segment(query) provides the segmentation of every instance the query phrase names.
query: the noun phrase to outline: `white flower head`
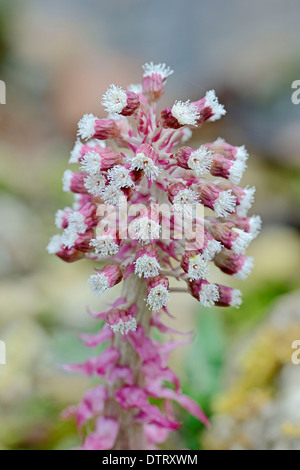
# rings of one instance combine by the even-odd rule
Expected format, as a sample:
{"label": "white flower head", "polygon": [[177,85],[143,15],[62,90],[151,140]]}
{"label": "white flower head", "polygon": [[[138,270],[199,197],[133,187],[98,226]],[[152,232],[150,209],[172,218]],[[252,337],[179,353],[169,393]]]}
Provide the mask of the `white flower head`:
{"label": "white flower head", "polygon": [[152,159],[141,152],[138,152],[131,160],[131,170],[143,170],[146,176],[152,181],[156,179],[158,175],[161,171],[161,169],[157,167]]}
{"label": "white flower head", "polygon": [[152,257],[147,255],[143,255],[138,258],[135,262],[135,272],[140,278],[143,277],[147,278],[154,277],[158,275],[161,268],[160,267],[159,263],[155,257]]}
{"label": "white flower head", "polygon": [[215,90],[211,90],[207,92],[205,97],[206,101],[205,106],[209,106],[214,114],[209,120],[210,121],[215,121],[219,119],[224,115],[226,114],[226,111],[223,105],[219,103],[218,99],[216,95]]}
{"label": "white flower head", "polygon": [[226,217],[235,210],[236,206],[236,200],[235,196],[232,195],[232,191],[231,190],[227,190],[225,191],[221,191],[221,192],[219,196],[216,200],[214,204],[214,210],[218,218],[219,217]]}
{"label": "white flower head", "polygon": [[63,243],[61,234],[60,236],[59,234],[52,236],[46,248],[49,254],[55,254],[61,250],[61,247]]}
{"label": "white flower head", "polygon": [[77,141],[75,143],[74,147],[71,152],[70,155],[69,163],[78,163],[81,157],[81,151],[83,144],[78,138]]}
{"label": "white flower head", "polygon": [[94,295],[99,296],[110,287],[109,282],[107,278],[104,274],[98,273],[94,275],[91,275],[88,281],[89,284],[92,291]]}
{"label": "white flower head", "polygon": [[63,221],[66,217],[67,218],[68,213],[72,211],[72,210],[70,207],[66,207],[66,208],[62,210],[58,210],[55,215],[55,224],[57,228],[61,229],[63,225]]}
{"label": "white flower head", "polygon": [[95,252],[101,256],[113,256],[118,253],[119,249],[118,245],[113,239],[110,235],[102,235],[100,236],[95,237],[97,238],[91,240],[90,245],[91,246],[95,249]]}
{"label": "white flower head", "polygon": [[68,169],[64,172],[62,180],[63,186],[63,191],[66,192],[71,192],[71,185],[73,174],[74,173],[70,170]]}
{"label": "white flower head", "polygon": [[262,221],[260,216],[252,216],[250,219],[249,223],[250,225],[250,232],[249,232],[252,236],[253,239],[257,237],[260,232],[262,225]]}
{"label": "white flower head", "polygon": [[109,324],[109,326],[114,333],[120,332],[122,335],[126,334],[124,335],[128,334],[129,331],[136,331],[137,325],[136,319],[133,317],[132,317],[127,321],[119,320],[119,322],[115,324]]}
{"label": "white flower head", "polygon": [[204,175],[209,172],[212,162],[213,152],[208,149],[204,146],[201,146],[200,148],[195,151],[192,152],[188,160],[188,166],[195,172],[196,176],[199,176]]}
{"label": "white flower head", "polygon": [[104,95],[103,95],[101,104],[104,106],[106,111],[110,113],[115,113],[120,114],[122,111],[127,105],[127,96],[126,91],[119,87],[113,84],[110,85],[110,86]]}
{"label": "white flower head", "polygon": [[115,185],[118,188],[126,188],[132,187],[134,186],[134,182],[132,180],[130,175],[130,171],[121,165],[117,165],[112,168],[108,170],[108,177],[110,181],[110,185],[111,184]]}
{"label": "white flower head", "polygon": [[96,151],[92,150],[91,150],[83,156],[80,166],[82,170],[86,172],[91,175],[95,175],[95,174],[99,173],[101,166],[101,157]]}
{"label": "white flower head", "polygon": [[156,222],[150,218],[146,217],[141,217],[135,220],[135,236],[134,238],[139,240],[142,241],[147,241],[151,240],[158,239],[160,234],[160,228],[161,230],[160,224]]}
{"label": "white flower head", "polygon": [[239,271],[232,276],[235,278],[241,280],[245,280],[251,273],[254,266],[254,261],[253,257],[246,257],[243,265]]}
{"label": "white flower head", "polygon": [[206,261],[199,253],[198,255],[192,256],[189,260],[188,276],[189,280],[195,280],[204,279],[207,277],[208,271],[208,266]]}
{"label": "white flower head", "polygon": [[240,161],[245,162],[248,160],[249,155],[247,150],[244,145],[242,146],[237,147],[237,152],[235,158]]}
{"label": "white flower head", "polygon": [[93,137],[95,133],[95,125],[96,121],[98,118],[92,114],[85,114],[79,122],[78,125],[78,130],[77,135],[86,140],[87,140]]}
{"label": "white flower head", "polygon": [[232,165],[229,170],[229,179],[232,183],[237,185],[239,184],[241,180],[245,170],[247,166],[245,162],[240,160],[236,160]]}
{"label": "white flower head", "polygon": [[246,217],[249,209],[250,209],[254,201],[254,196],[257,188],[248,186],[244,189],[245,193],[240,203],[237,207],[237,212],[240,217]]}
{"label": "white flower head", "polygon": [[192,131],[189,127],[185,127],[182,129],[182,133],[181,142],[184,143],[188,142],[192,136]]}
{"label": "white flower head", "polygon": [[91,195],[98,196],[102,195],[102,192],[105,187],[106,180],[105,179],[104,175],[89,174],[84,180],[84,185],[85,187]]}
{"label": "white flower head", "polygon": [[155,64],[152,62],[143,65],[143,71],[144,69],[143,77],[151,76],[153,74],[157,74],[161,76],[162,80],[164,80],[169,76],[173,74],[174,72],[171,68],[164,63]]}
{"label": "white flower head", "polygon": [[161,309],[162,307],[166,306],[170,298],[170,295],[168,290],[167,287],[166,287],[162,285],[158,285],[150,290],[150,291],[147,298],[147,304],[150,308],[153,311],[157,311]]}
{"label": "white flower head", "polygon": [[218,287],[214,284],[203,284],[201,288],[200,295],[200,300],[201,304],[205,307],[212,307],[219,299],[219,291]]}
{"label": "white flower head", "polygon": [[242,294],[240,290],[238,289],[233,289],[231,296],[230,306],[235,308],[239,308],[242,303]]}
{"label": "white flower head", "polygon": [[238,238],[233,242],[232,247],[231,247],[234,252],[238,254],[244,254],[246,250],[250,244],[253,239],[253,237],[251,234],[237,228],[233,228],[232,230],[238,234]]}
{"label": "white flower head", "polygon": [[208,239],[207,244],[202,254],[205,261],[210,261],[214,258],[216,254],[220,252],[222,248],[222,244],[218,241],[213,239],[214,240],[209,240]]}
{"label": "white flower head", "polygon": [[106,204],[110,204],[116,206],[120,206],[127,203],[127,199],[123,193],[116,185],[111,183],[105,187],[101,194],[102,199],[103,199]]}
{"label": "white flower head", "polygon": [[76,240],[79,234],[82,234],[86,232],[87,226],[85,223],[85,219],[84,215],[79,212],[72,211],[67,216],[68,223],[68,227],[64,231],[62,235],[62,240],[65,247],[69,248],[73,247]]}
{"label": "white flower head", "polygon": [[196,107],[188,100],[188,101],[184,102],[180,101],[176,101],[172,108],[171,112],[174,118],[176,118],[180,125],[192,125],[196,126],[197,124],[197,120],[199,117],[199,113]]}
{"label": "white flower head", "polygon": [[127,87],[128,91],[129,91],[133,92],[137,94],[141,94],[143,90],[142,86],[143,85],[139,83],[137,84],[131,84]]}

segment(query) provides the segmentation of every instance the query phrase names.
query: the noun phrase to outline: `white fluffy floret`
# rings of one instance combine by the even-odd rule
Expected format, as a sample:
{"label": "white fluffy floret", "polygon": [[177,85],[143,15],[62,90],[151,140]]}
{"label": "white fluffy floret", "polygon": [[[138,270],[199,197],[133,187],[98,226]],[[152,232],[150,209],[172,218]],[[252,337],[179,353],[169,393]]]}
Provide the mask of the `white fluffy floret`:
{"label": "white fluffy floret", "polygon": [[143,65],[143,71],[144,69],[143,77],[151,76],[152,74],[156,74],[160,75],[163,80],[167,78],[169,76],[175,72],[168,66],[164,63],[155,64],[152,62]]}
{"label": "white fluffy floret", "polygon": [[120,114],[122,111],[127,105],[127,96],[126,91],[119,87],[113,84],[110,85],[110,86],[104,95],[103,95],[101,104],[105,107],[105,110],[109,113],[115,113]]}
{"label": "white fluffy floret", "polygon": [[138,258],[135,262],[135,272],[140,278],[143,277],[147,278],[154,277],[158,275],[161,268],[160,267],[159,263],[155,257],[152,257],[147,255],[143,255]]}
{"label": "white fluffy floret", "polygon": [[199,113],[196,107],[188,100],[188,101],[184,102],[180,101],[176,101],[172,108],[171,112],[174,118],[182,125],[192,125],[196,126],[197,122],[198,117],[199,119]]}
{"label": "white fluffy floret", "polygon": [[200,295],[200,300],[201,304],[205,307],[212,307],[219,299],[219,291],[218,287],[214,284],[203,284],[201,288]]}
{"label": "white fluffy floret", "polygon": [[206,101],[205,105],[210,107],[211,108],[214,115],[208,120],[210,121],[215,121],[221,118],[222,116],[226,114],[226,111],[223,105],[219,103],[218,99],[216,95],[215,90],[211,90],[207,92],[205,97]]}
{"label": "white fluffy floret", "polygon": [[239,271],[232,276],[237,279],[244,280],[250,275],[252,270],[254,266],[254,261],[253,257],[247,257],[243,265]]}
{"label": "white fluffy floret", "polygon": [[188,166],[195,172],[196,176],[200,176],[205,174],[209,172],[211,166],[213,153],[208,149],[204,146],[201,146],[200,148],[192,152],[188,160]]}
{"label": "white fluffy floret", "polygon": [[94,295],[99,296],[110,287],[109,284],[107,277],[104,274],[98,273],[94,275],[91,275],[88,281],[89,284],[91,289]]}
{"label": "white fluffy floret", "polygon": [[137,325],[136,319],[133,317],[132,317],[127,321],[119,320],[119,322],[115,324],[109,324],[109,326],[114,333],[120,332],[122,335],[126,334],[124,335],[128,334],[129,331],[136,331]]}
{"label": "white fluffy floret", "polygon": [[147,305],[149,306],[152,311],[157,311],[161,309],[162,307],[166,306],[170,298],[170,295],[168,290],[165,286],[161,285],[159,285],[150,290],[150,291],[147,298]]}
{"label": "white fluffy floret", "polygon": [[192,256],[189,260],[188,276],[189,280],[195,280],[204,279],[207,277],[208,271],[208,266],[206,261],[199,253],[198,255]]}
{"label": "white fluffy floret", "polygon": [[236,206],[236,200],[235,196],[232,195],[232,191],[230,190],[225,190],[227,191],[222,191],[219,196],[216,200],[214,204],[214,210],[218,218],[219,217],[226,217],[235,210]]}
{"label": "white fluffy floret", "polygon": [[78,125],[78,130],[77,135],[78,135],[85,140],[87,140],[93,137],[95,133],[95,125],[97,117],[92,114],[85,114],[79,122]]}

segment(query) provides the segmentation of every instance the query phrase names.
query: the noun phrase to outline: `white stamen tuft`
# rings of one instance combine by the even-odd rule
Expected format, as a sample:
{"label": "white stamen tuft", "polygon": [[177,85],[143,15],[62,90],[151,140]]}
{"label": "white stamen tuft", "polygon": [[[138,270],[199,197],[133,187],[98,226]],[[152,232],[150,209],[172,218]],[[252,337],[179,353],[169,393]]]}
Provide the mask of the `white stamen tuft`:
{"label": "white stamen tuft", "polygon": [[163,80],[167,78],[169,76],[175,72],[168,66],[164,63],[155,64],[152,62],[143,65],[143,71],[144,69],[143,77],[151,76],[152,74],[156,74],[160,75]]}
{"label": "white stamen tuft", "polygon": [[108,184],[110,185],[105,186],[104,190],[102,191],[101,196],[104,201],[106,204],[110,204],[118,207],[122,205],[127,203],[127,199],[123,193],[117,186],[113,184]]}
{"label": "white stamen tuft", "polygon": [[71,152],[70,156],[69,163],[78,163],[81,157],[81,153],[80,152],[82,148],[83,145],[81,141],[78,139],[75,143],[73,150]]}
{"label": "white stamen tuft", "polygon": [[202,146],[197,150],[192,152],[189,158],[188,162],[188,166],[195,172],[196,176],[200,176],[205,174],[209,172],[211,166],[213,153],[204,146]]}
{"label": "white stamen tuft", "polygon": [[174,118],[176,118],[180,125],[192,125],[196,126],[197,124],[197,120],[199,117],[199,113],[196,107],[188,101],[184,102],[180,101],[176,101],[172,108],[171,112]]}
{"label": "white stamen tuft", "polygon": [[200,295],[200,300],[201,304],[205,307],[210,307],[214,306],[215,302],[218,301],[219,297],[219,291],[218,287],[214,284],[203,284],[201,288]]}
{"label": "white stamen tuft", "polygon": [[133,317],[131,317],[130,320],[129,320],[125,322],[123,320],[119,320],[119,322],[115,324],[109,324],[109,326],[112,330],[115,333],[119,332],[123,335],[126,334],[124,335],[128,334],[129,331],[136,331],[137,325],[136,319]]}
{"label": "white stamen tuft", "polygon": [[253,237],[251,234],[237,228],[235,228],[231,229],[239,235],[237,239],[233,242],[232,247],[231,247],[234,252],[238,254],[244,254],[246,250],[250,244],[253,239]]}
{"label": "white stamen tuft", "polygon": [[165,286],[161,285],[159,285],[150,290],[150,291],[147,298],[147,304],[153,312],[154,311],[159,311],[162,307],[166,306],[170,298],[170,295],[168,290]]}
{"label": "white stamen tuft", "polygon": [[254,266],[254,261],[253,257],[247,257],[241,269],[237,273],[232,276],[237,279],[244,280],[250,275],[252,270]]}
{"label": "white stamen tuft", "polygon": [[97,117],[92,114],[85,114],[78,124],[78,130],[77,134],[85,140],[87,140],[93,137],[95,133],[95,125]]}
{"label": "white stamen tuft", "polygon": [[193,211],[193,206],[199,201],[199,197],[197,193],[194,191],[187,188],[178,192],[178,194],[174,197],[173,202],[173,207],[175,211],[187,211],[190,215]]}
{"label": "white stamen tuft", "polygon": [[232,191],[231,190],[227,190],[221,192],[214,205],[214,210],[218,218],[219,217],[226,217],[235,210],[236,206],[236,198],[232,195]]}
{"label": "white stamen tuft", "polygon": [[101,166],[101,157],[97,152],[92,150],[93,151],[90,151],[82,158],[80,167],[82,171],[86,172],[91,175],[95,175],[95,174],[99,173]]}
{"label": "white stamen tuft", "polygon": [[232,292],[232,298],[231,296],[230,306],[235,308],[239,308],[242,303],[242,294],[240,290],[238,289],[234,289]]}
{"label": "white stamen tuft", "polygon": [[119,188],[133,187],[134,183],[131,178],[129,170],[125,168],[121,165],[116,165],[108,171],[108,177],[110,181],[110,184],[112,184]]}
{"label": "white stamen tuft", "polygon": [[94,275],[91,275],[88,281],[89,284],[91,289],[94,295],[99,296],[110,287],[109,284],[107,277],[104,274],[98,273]]}
{"label": "white stamen tuft", "polygon": [[59,234],[52,236],[46,248],[49,254],[55,254],[61,250],[61,247],[63,243],[61,234],[60,236]]}
{"label": "white stamen tuft", "polygon": [[131,159],[131,170],[143,170],[146,176],[152,181],[156,179],[158,175],[161,171],[155,164],[151,158],[146,156],[144,153],[140,152],[135,155],[136,156]]}
{"label": "white stamen tuft", "polygon": [[240,160],[236,160],[230,168],[229,173],[229,179],[232,183],[237,185],[239,184],[241,180],[245,170],[247,166],[246,163]]}
{"label": "white stamen tuft", "polygon": [[181,142],[184,143],[188,141],[189,141],[192,136],[192,130],[188,127],[186,127],[182,129],[182,133]]}
{"label": "white stamen tuft", "polygon": [[62,180],[63,184],[63,191],[66,192],[71,192],[71,183],[73,175],[73,172],[69,169],[64,172]]}
{"label": "white stamen tuft", "polygon": [[252,216],[250,219],[249,223],[250,225],[250,232],[248,232],[252,235],[253,239],[257,237],[261,230],[262,225],[262,221],[260,216]]}
{"label": "white stamen tuft", "polygon": [[133,92],[137,94],[141,94],[143,90],[142,85],[143,84],[131,84],[127,87],[128,91],[129,91]]}
{"label": "white stamen tuft", "polygon": [[217,120],[221,118],[222,116],[226,114],[226,111],[223,105],[219,103],[218,99],[214,90],[211,90],[207,92],[205,97],[206,101],[205,105],[210,107],[213,110],[211,111],[215,114],[208,120],[212,122]]}
{"label": "white stamen tuft", "polygon": [[214,258],[216,254],[220,252],[222,248],[222,244],[218,241],[214,240],[209,240],[207,243],[207,245],[202,254],[205,261],[210,261]]}
{"label": "white stamen tuft", "polygon": [[109,113],[115,113],[120,114],[122,111],[127,105],[127,95],[125,90],[124,90],[120,87],[116,86],[112,83],[110,86],[104,95],[103,95],[101,104],[105,107],[105,110]]}
{"label": "white stamen tuft", "polygon": [[112,237],[108,235],[109,236],[101,235],[103,236],[98,236],[90,241],[90,246],[94,247],[96,253],[100,255],[101,256],[113,256],[117,254],[119,250],[119,246],[115,242]]}
{"label": "white stamen tuft", "polygon": [[72,212],[67,215],[68,227],[64,231],[62,235],[62,240],[65,247],[69,248],[73,247],[76,240],[79,234],[85,233],[87,226],[85,223],[85,219],[84,215],[79,212]]}
{"label": "white stamen tuft", "polygon": [[87,176],[84,180],[84,185],[85,187],[91,195],[98,196],[102,195],[102,192],[105,187],[105,183],[106,181],[104,175],[100,175],[92,174]]}
{"label": "white stamen tuft", "polygon": [[255,187],[251,187],[247,186],[244,190],[245,194],[240,203],[236,208],[237,212],[240,217],[246,217],[249,209],[250,209],[254,201],[254,197],[256,189]]}
{"label": "white stamen tuft", "polygon": [[147,241],[151,240],[158,239],[160,234],[160,226],[158,223],[151,219],[147,217],[143,217],[136,219],[134,226],[135,230],[135,234],[134,238],[139,240],[142,241]]}
{"label": "white stamen tuft", "polygon": [[143,277],[147,278],[154,277],[158,275],[161,268],[158,261],[157,261],[155,257],[151,257],[147,255],[144,255],[140,257],[135,261],[135,272],[140,278]]}
{"label": "white stamen tuft", "polygon": [[244,145],[242,146],[237,147],[237,152],[235,158],[240,161],[245,162],[248,160],[249,155],[247,150]]}
{"label": "white stamen tuft", "polygon": [[208,272],[208,268],[207,263],[203,257],[199,254],[198,255],[192,256],[189,261],[188,276],[189,280],[194,280],[205,279],[207,276]]}

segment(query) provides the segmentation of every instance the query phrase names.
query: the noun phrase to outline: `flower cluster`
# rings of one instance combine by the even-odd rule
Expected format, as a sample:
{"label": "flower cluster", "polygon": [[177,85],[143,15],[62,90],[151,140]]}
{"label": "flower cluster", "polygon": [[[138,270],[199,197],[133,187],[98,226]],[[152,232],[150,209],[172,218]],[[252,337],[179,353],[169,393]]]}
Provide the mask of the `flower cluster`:
{"label": "flower cluster", "polygon": [[[205,423],[206,419],[198,405],[182,393],[178,379],[167,365],[168,355],[173,348],[182,343],[159,343],[148,336],[151,326],[164,333],[175,333],[162,323],[161,316],[168,313],[167,305],[172,293],[168,280],[172,277],[186,285],[186,290],[204,306],[241,306],[241,292],[237,289],[214,283],[209,276],[209,264],[213,263],[222,271],[239,279],[245,279],[251,272],[253,260],[245,255],[245,250],[261,229],[260,216],[247,216],[253,201],[255,188],[238,186],[245,170],[248,154],[244,146],[233,146],[221,139],[203,144],[195,150],[187,145],[192,129],[221,118],[226,112],[212,89],[196,102],[179,101],[157,113],[157,101],[163,93],[167,77],[174,72],[164,64],[151,64],[145,64],[142,85],[130,85],[127,90],[112,84],[102,98],[102,103],[108,113],[108,118],[101,119],[91,114],[85,115],[78,124],[78,138],[70,157],[70,163],[77,165],[77,171],[66,170],[63,179],[63,189],[74,194],[74,205],[57,212],[56,225],[63,232],[50,240],[47,251],[70,263],[85,258],[101,262],[103,267],[90,276],[89,283],[92,292],[97,296],[123,281],[123,294],[107,311],[94,316],[106,321],[102,330],[97,335],[83,335],[83,341],[91,348],[108,341],[109,346],[99,356],[93,357],[83,364],[69,365],[66,369],[104,378],[104,383],[87,393],[81,404],[68,410],[67,415],[75,415],[79,429],[89,420],[94,419],[94,432],[85,438],[82,449],[139,448],[151,448],[164,441],[170,431],[179,428],[169,404],[174,400]],[[127,207],[130,235],[120,228],[120,211]],[[151,396],[164,402],[163,409],[148,402]],[[188,226],[182,234],[180,230],[183,216],[187,218]],[[160,204],[169,207],[168,215],[159,209]],[[163,230],[167,225],[170,229],[168,238],[163,236]],[[125,411],[128,415],[125,425],[121,422]],[[108,217],[103,217],[103,207],[108,208]],[[129,422],[138,433],[128,430]],[[165,386],[165,380],[172,384],[172,388]],[[202,216],[196,215],[198,209],[202,209]]]}

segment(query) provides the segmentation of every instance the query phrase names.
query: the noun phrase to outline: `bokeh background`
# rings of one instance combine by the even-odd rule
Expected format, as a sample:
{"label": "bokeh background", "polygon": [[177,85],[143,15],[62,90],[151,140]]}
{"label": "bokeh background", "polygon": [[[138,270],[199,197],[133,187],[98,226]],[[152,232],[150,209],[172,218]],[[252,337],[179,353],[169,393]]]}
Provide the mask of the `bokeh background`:
{"label": "bokeh background", "polygon": [[291,364],[292,342],[300,337],[300,241],[299,237],[300,173],[300,106],[291,104],[292,82],[300,78],[300,4],[298,0],[185,0],[52,0],[0,0],[0,77],[7,85],[7,104],[0,106],[0,337],[7,344],[7,364],[0,367],[0,449],[68,449],[78,443],[74,425],[59,420],[59,414],[64,407],[79,400],[90,384],[88,380],[63,374],[56,364],[84,359],[88,354],[77,338],[79,332],[96,330],[98,325],[86,315],[86,306],[101,308],[100,301],[93,298],[86,282],[93,266],[88,262],[68,265],[44,252],[49,238],[55,231],[53,219],[56,210],[70,203],[70,197],[62,192],[61,180],[75,137],[77,122],[86,111],[102,115],[100,97],[112,81],[122,86],[140,81],[142,64],[148,61],[165,62],[177,72],[170,78],[163,104],[172,103],[175,98],[196,100],[213,87],[229,112],[225,118],[194,133],[192,145],[220,136],[236,145],[246,144],[251,156],[244,183],[257,185],[256,201],[251,214],[261,214],[264,224],[262,233],[249,250],[256,260],[256,266],[249,280],[235,284],[244,291],[244,304],[239,310],[201,309],[195,300],[178,295],[170,306],[177,318],[174,327],[195,330],[195,340],[172,356],[172,364],[182,379],[184,390],[200,402],[213,421],[209,431],[178,408],[178,415],[185,425],[168,441],[167,448],[212,449],[300,449],[300,366]]}

